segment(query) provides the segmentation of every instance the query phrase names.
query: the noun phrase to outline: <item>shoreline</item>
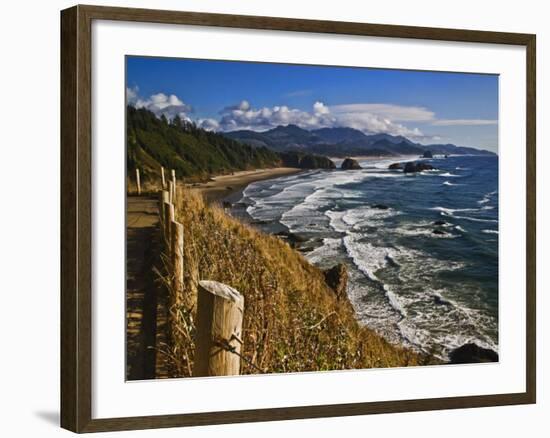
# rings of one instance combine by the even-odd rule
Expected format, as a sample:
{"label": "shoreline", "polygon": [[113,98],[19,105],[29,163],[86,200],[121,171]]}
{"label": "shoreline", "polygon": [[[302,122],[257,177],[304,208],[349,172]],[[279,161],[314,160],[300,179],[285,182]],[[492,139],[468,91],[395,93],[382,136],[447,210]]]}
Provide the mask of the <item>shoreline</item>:
{"label": "shoreline", "polygon": [[227,199],[241,192],[251,183],[271,179],[303,172],[304,169],[285,167],[279,167],[275,168],[261,169],[235,172],[233,174],[216,176],[211,178],[208,182],[187,186],[189,190],[198,191],[208,203],[222,202]]}

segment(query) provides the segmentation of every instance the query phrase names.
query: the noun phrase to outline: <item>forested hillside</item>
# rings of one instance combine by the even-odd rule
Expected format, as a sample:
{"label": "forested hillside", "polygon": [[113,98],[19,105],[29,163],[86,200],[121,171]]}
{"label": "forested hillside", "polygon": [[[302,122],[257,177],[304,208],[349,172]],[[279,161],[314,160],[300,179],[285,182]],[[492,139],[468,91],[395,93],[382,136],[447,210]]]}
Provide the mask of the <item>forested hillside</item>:
{"label": "forested hillside", "polygon": [[143,178],[147,180],[157,176],[161,165],[168,169],[175,169],[178,178],[187,178],[191,180],[197,180],[204,179],[211,175],[225,173],[233,171],[280,166],[282,162],[278,154],[264,147],[254,147],[237,142],[221,135],[198,128],[194,124],[184,121],[177,117],[170,122],[164,117],[158,118],[151,112],[145,109],[137,109],[128,105],[127,110],[127,165],[129,173],[139,166]]}
{"label": "forested hillside", "polygon": [[189,182],[204,180],[211,176],[242,170],[277,167],[281,166],[308,169],[335,169],[334,163],[326,157],[314,154],[294,151],[280,153],[263,146],[254,146],[237,141],[216,133],[207,131],[177,117],[170,121],[163,117],[159,118],[153,113],[145,109],[137,109],[128,105],[127,110],[127,166],[129,175],[138,167],[144,180],[158,180],[161,165],[168,169],[175,169],[178,178],[183,178]]}

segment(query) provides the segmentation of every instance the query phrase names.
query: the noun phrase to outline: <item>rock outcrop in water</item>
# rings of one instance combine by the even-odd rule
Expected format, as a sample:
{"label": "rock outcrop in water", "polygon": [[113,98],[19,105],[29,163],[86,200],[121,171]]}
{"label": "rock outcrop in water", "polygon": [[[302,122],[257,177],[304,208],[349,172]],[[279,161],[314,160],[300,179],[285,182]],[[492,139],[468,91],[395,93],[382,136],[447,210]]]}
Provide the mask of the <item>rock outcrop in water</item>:
{"label": "rock outcrop in water", "polygon": [[341,169],[344,170],[354,170],[363,169],[360,165],[357,160],[351,158],[347,158],[342,162]]}
{"label": "rock outcrop in water", "polygon": [[324,271],[324,275],[326,284],[334,291],[338,300],[347,299],[347,294],[348,272],[346,265],[340,263],[329,269]]}
{"label": "rock outcrop in water", "polygon": [[334,169],[337,167],[332,160],[327,157],[319,155],[306,153],[295,151],[289,151],[285,152],[281,152],[280,154],[283,166],[305,169]]}
{"label": "rock outcrop in water", "polygon": [[393,163],[389,165],[388,169],[391,170],[402,170],[403,168],[403,164],[401,163]]}
{"label": "rock outcrop in water", "polygon": [[433,158],[433,155],[431,151],[430,150],[426,150],[423,154],[422,158]]}
{"label": "rock outcrop in water", "polygon": [[499,358],[498,354],[494,350],[483,348],[474,343],[469,343],[461,346],[450,352],[449,357],[451,364],[482,363],[489,362],[498,362]]}
{"label": "rock outcrop in water", "polygon": [[407,162],[404,167],[403,170],[404,173],[412,173],[419,172],[427,170],[434,170],[433,166],[427,163],[419,162]]}

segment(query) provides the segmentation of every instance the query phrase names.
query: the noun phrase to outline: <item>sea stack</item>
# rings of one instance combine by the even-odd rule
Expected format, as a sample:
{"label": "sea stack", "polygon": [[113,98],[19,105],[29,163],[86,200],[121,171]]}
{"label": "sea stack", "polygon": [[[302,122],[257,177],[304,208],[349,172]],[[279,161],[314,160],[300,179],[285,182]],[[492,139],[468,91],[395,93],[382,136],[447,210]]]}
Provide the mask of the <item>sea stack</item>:
{"label": "sea stack", "polygon": [[479,363],[490,362],[499,362],[499,354],[492,350],[481,347],[474,343],[468,343],[451,351],[449,354],[450,363],[453,364]]}
{"label": "sea stack", "polygon": [[433,158],[433,155],[431,151],[430,150],[426,150],[423,155],[422,157],[425,158]]}
{"label": "sea stack", "polygon": [[362,169],[362,168],[357,161],[357,160],[351,158],[347,158],[342,162],[341,169],[344,170],[353,170]]}
{"label": "sea stack", "polygon": [[409,162],[405,164],[403,171],[405,173],[412,173],[419,172],[427,170],[434,170],[433,166],[429,164],[421,162]]}

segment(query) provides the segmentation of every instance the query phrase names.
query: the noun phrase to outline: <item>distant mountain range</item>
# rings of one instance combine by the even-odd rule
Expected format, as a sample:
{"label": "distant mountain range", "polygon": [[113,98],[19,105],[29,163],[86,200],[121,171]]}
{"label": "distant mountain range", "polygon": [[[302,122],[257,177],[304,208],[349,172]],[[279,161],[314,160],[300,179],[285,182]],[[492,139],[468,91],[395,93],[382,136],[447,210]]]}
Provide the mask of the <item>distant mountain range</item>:
{"label": "distant mountain range", "polygon": [[278,152],[293,150],[336,157],[353,156],[378,156],[421,155],[428,150],[434,154],[483,155],[495,155],[493,152],[469,147],[458,146],[451,144],[435,144],[425,145],[414,142],[403,136],[395,136],[388,134],[378,134],[368,135],[356,129],[347,127],[323,128],[309,131],[291,124],[286,126],[279,126],[268,131],[260,132],[249,130],[241,130],[223,133],[226,137],[256,147],[265,147]]}

